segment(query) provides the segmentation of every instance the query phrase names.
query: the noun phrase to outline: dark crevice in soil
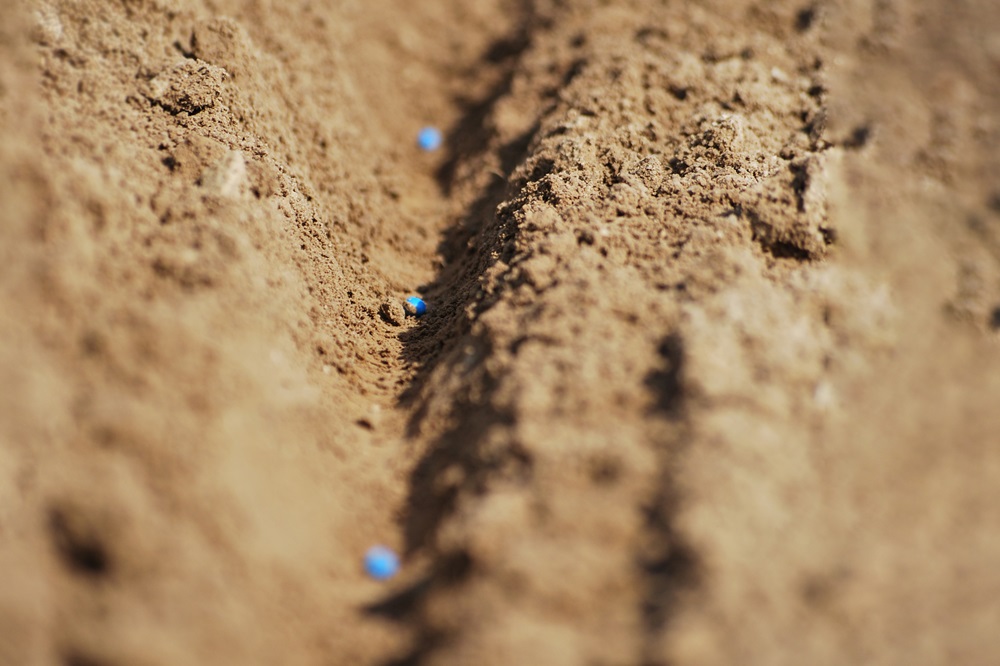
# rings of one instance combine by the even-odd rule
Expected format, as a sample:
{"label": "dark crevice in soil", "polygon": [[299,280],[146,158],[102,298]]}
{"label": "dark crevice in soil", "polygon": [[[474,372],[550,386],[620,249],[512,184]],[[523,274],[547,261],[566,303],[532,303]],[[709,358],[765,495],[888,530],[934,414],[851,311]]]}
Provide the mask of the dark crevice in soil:
{"label": "dark crevice in soil", "polygon": [[662,480],[661,489],[644,510],[644,521],[647,538],[646,550],[637,557],[637,563],[645,582],[640,610],[644,630],[643,664],[657,664],[656,647],[659,637],[669,628],[670,620],[675,616],[684,594],[697,588],[702,577],[699,557],[695,550],[680,538],[674,526],[674,519],[678,511],[678,502],[669,489],[676,484],[668,472]]}
{"label": "dark crevice in soil", "polygon": [[809,261],[811,257],[809,253],[793,244],[788,242],[778,241],[773,241],[766,243],[760,243],[766,252],[776,259],[790,259],[801,262]]}
{"label": "dark crevice in soil", "polygon": [[[195,53],[190,47],[183,44],[177,39],[173,44],[174,49],[178,51],[185,59],[194,60],[198,59]],[[193,43],[194,39],[194,35],[192,33],[189,43]]]}
{"label": "dark crevice in soil", "polygon": [[664,338],[660,345],[658,352],[664,361],[664,367],[651,372],[646,379],[646,385],[654,396],[654,410],[670,418],[676,418],[681,415],[683,394],[681,381],[684,356],[683,340],[678,334],[672,333]]}
{"label": "dark crevice in soil", "polygon": [[989,196],[987,200],[987,207],[992,211],[996,213],[1000,213],[1000,191],[996,191]]}
{"label": "dark crevice in soil", "polygon": [[[813,256],[806,250],[789,241],[776,238],[776,234],[772,227],[753,211],[742,210],[749,218],[753,238],[764,253],[776,259],[790,259],[800,262],[806,262],[812,260]],[[831,241],[834,236],[830,235]]]}
{"label": "dark crevice in soil", "polygon": [[851,133],[842,143],[843,147],[847,149],[857,150],[865,146],[870,141],[872,133],[872,126],[867,125],[861,125],[853,129]]}
{"label": "dark crevice in soil", "polygon": [[99,536],[81,515],[68,509],[54,508],[49,512],[49,527],[54,546],[65,564],[72,572],[91,578],[96,579],[111,573],[111,559],[106,547]]}
{"label": "dark crevice in soil", "polygon": [[472,574],[473,562],[466,552],[441,553],[436,559],[430,573],[411,585],[363,609],[368,614],[403,624],[412,624],[415,628],[414,647],[407,652],[382,662],[379,666],[418,666],[427,662],[428,657],[448,642],[448,635],[432,626],[422,618],[425,601],[432,592],[446,590],[459,584]]}
{"label": "dark crevice in soil", "polygon": [[[493,430],[513,425],[514,417],[499,411],[489,404],[473,405],[464,400],[456,404],[453,416],[456,424],[437,440],[428,453],[417,465],[410,477],[410,489],[403,525],[407,555],[419,549],[434,546],[438,529],[443,519],[451,513],[457,496],[466,493],[480,493],[484,491],[486,480],[504,468],[518,463],[508,447],[486,452],[484,446]],[[489,395],[493,390],[485,385],[485,394]]]}
{"label": "dark crevice in soil", "polygon": [[[460,166],[482,160],[484,155],[492,151],[498,155],[502,172],[496,173],[480,191],[472,196],[461,215],[443,233],[438,249],[443,265],[434,281],[421,287],[422,294],[433,306],[417,327],[402,334],[404,362],[417,368],[417,374],[400,398],[401,405],[412,407],[420,392],[425,379],[468,330],[467,307],[475,302],[478,292],[478,278],[496,261],[490,252],[502,231],[498,227],[495,210],[508,193],[508,180],[515,167],[523,160],[535,128],[503,145],[496,145],[496,135],[487,122],[497,102],[509,94],[514,75],[522,55],[531,43],[534,11],[530,3],[524,3],[524,16],[514,34],[499,39],[484,53],[483,60],[490,63],[501,63],[505,70],[492,90],[479,100],[464,103],[465,112],[445,138],[444,145],[448,156],[436,174],[440,187],[446,196],[458,195]],[[411,420],[410,435],[425,413],[418,405]]]}
{"label": "dark crevice in soil", "polygon": [[[515,33],[498,39],[483,55],[483,64],[505,68],[493,89],[480,99],[461,102],[465,112],[443,142],[448,156],[436,174],[440,188],[447,197],[468,196],[468,205],[443,234],[438,249],[444,263],[435,280],[420,290],[432,307],[417,326],[401,335],[403,359],[418,370],[399,401],[410,413],[406,435],[417,439],[428,414],[430,396],[421,395],[428,376],[443,363],[451,373],[460,373],[472,354],[476,359],[490,356],[490,341],[468,336],[472,324],[466,311],[480,300],[479,278],[497,261],[510,220],[497,216],[497,207],[508,195],[508,182],[515,168],[523,161],[535,128],[500,146],[489,121],[497,102],[508,95],[522,57],[538,27],[532,0],[522,3],[523,16]],[[495,406],[492,396],[499,382],[479,366],[470,382],[477,386],[476,397],[458,396],[452,405],[445,430],[434,438],[410,475],[408,498],[401,517],[406,555],[425,550],[433,559],[430,572],[415,584],[368,607],[366,612],[411,625],[416,637],[414,650],[388,662],[383,666],[414,666],[425,662],[448,639],[422,616],[427,596],[465,581],[475,565],[467,553],[441,551],[436,541],[440,525],[452,512],[459,495],[485,493],[487,480],[499,477],[526,477],[531,475],[531,460],[517,445],[498,436],[514,422],[514,416]],[[498,158],[501,170],[475,193],[467,194],[470,185],[461,179],[464,166],[486,164],[490,153]]]}
{"label": "dark crevice in soil", "polygon": [[422,603],[432,588],[441,589],[453,586],[467,579],[472,569],[472,560],[465,551],[442,553],[436,560],[430,571],[413,583],[374,603],[370,604],[362,609],[365,613],[392,621],[401,622],[414,619],[422,609]]}
{"label": "dark crevice in soil", "polygon": [[796,30],[803,33],[808,31],[815,23],[818,16],[818,9],[815,5],[811,5],[800,10],[796,15],[795,26]]}
{"label": "dark crevice in soil", "polygon": [[810,184],[810,176],[805,164],[793,162],[790,166],[793,175],[793,179],[791,184],[796,200],[796,208],[801,213],[805,211],[805,194]]}
{"label": "dark crevice in soil", "polygon": [[[486,96],[478,100],[460,100],[459,105],[463,110],[460,120],[445,137],[444,144],[448,157],[436,173],[437,180],[446,196],[450,196],[455,186],[459,167],[482,155],[490,150],[493,133],[487,122],[497,102],[509,94],[516,70],[516,65],[531,42],[529,25],[525,24],[520,27],[515,35],[498,40],[488,50],[484,60],[494,63],[505,63],[505,69],[499,81]],[[504,163],[504,171],[511,170],[522,155],[514,151]],[[496,56],[501,51],[504,57]]]}
{"label": "dark crevice in soil", "polygon": [[658,423],[655,446],[659,469],[654,494],[643,508],[643,543],[635,559],[644,581],[640,610],[644,631],[643,664],[650,666],[658,664],[655,646],[676,612],[682,595],[698,586],[701,578],[699,557],[693,548],[682,539],[674,525],[680,504],[676,471],[679,467],[678,460],[688,439],[688,406],[683,384],[685,360],[684,341],[678,333],[671,333],[664,338],[659,347],[662,366],[649,373],[645,382],[653,398],[651,415]]}
{"label": "dark crevice in soil", "polygon": [[994,330],[1000,330],[1000,305],[996,306],[990,314],[989,323],[990,327]]}

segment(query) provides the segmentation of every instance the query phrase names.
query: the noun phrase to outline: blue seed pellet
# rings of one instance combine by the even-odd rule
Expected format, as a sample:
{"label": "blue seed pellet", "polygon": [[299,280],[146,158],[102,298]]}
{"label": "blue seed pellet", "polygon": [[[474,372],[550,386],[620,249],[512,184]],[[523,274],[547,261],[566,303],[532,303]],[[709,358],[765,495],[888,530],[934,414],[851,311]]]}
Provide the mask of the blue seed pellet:
{"label": "blue seed pellet", "polygon": [[425,314],[427,310],[426,303],[420,297],[412,296],[404,300],[404,308],[408,314],[419,317]]}
{"label": "blue seed pellet", "polygon": [[377,580],[385,580],[394,576],[399,570],[400,564],[398,555],[390,548],[383,546],[374,546],[366,552],[364,560],[364,567],[367,574]]}
{"label": "blue seed pellet", "polygon": [[418,146],[423,150],[428,152],[437,150],[442,144],[442,134],[437,128],[429,126],[421,129],[417,137]]}

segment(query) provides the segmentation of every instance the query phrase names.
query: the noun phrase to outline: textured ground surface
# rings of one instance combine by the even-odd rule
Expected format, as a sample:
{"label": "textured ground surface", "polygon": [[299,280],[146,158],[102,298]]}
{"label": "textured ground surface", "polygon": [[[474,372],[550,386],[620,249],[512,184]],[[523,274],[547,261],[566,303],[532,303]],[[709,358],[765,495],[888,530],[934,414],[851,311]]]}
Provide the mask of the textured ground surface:
{"label": "textured ground surface", "polygon": [[[1000,8],[991,2],[482,0],[299,2],[216,0],[30,0],[6,9],[0,27],[0,664],[86,666],[202,664],[447,665],[997,664],[1000,644],[1000,124]],[[359,564],[366,547],[383,541],[405,553],[403,574],[387,584],[366,579]],[[429,122],[446,132],[441,151],[421,154],[413,138]],[[420,321],[401,316],[400,299],[421,292],[431,309]]]}

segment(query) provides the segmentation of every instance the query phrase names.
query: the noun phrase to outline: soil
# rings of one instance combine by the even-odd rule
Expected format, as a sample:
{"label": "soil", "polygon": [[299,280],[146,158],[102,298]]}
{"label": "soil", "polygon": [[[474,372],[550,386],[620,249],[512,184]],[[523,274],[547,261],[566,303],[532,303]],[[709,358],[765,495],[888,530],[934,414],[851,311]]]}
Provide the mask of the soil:
{"label": "soil", "polygon": [[[1000,6],[990,1],[541,0],[280,2],[225,0],[25,0],[5,9],[0,38],[0,664],[91,666],[194,664],[440,665],[997,664],[1000,651],[1000,157]],[[377,543],[403,554],[401,574],[384,583],[364,575],[363,553]],[[415,135],[428,124],[444,131],[441,150],[421,152]],[[428,303],[424,317],[408,316],[401,303],[416,294]]]}

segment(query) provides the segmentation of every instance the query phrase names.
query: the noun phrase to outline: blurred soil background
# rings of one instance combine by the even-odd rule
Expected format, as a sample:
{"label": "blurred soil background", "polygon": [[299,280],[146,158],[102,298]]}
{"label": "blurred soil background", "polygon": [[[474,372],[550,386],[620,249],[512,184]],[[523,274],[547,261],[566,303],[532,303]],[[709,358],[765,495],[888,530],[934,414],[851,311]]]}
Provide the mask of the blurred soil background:
{"label": "blurred soil background", "polygon": [[[1000,6],[989,0],[703,0],[274,1],[270,0],[17,0],[0,19],[0,665],[104,666],[196,664],[451,665],[994,664],[1000,661],[1000,129]],[[365,577],[360,558],[376,542],[403,553],[402,573],[385,584]],[[441,150],[421,153],[414,137],[425,124],[444,130]],[[400,300],[417,292],[429,303],[426,317],[403,317]]]}

